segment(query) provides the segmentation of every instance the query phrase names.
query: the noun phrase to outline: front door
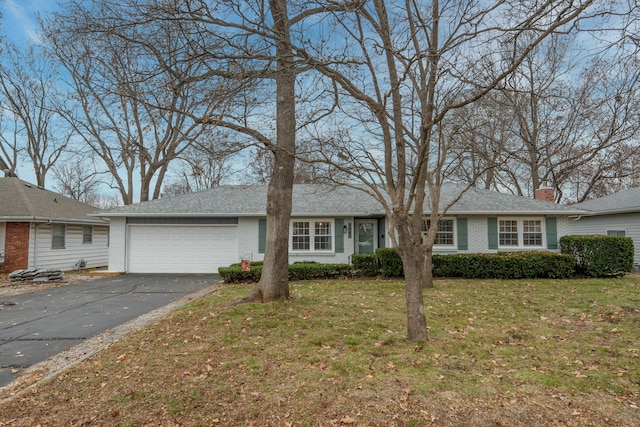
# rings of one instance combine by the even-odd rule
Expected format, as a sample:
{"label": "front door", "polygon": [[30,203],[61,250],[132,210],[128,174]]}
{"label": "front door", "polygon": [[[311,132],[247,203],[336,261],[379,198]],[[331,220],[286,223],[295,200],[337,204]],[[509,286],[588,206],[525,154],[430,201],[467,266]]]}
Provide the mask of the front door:
{"label": "front door", "polygon": [[377,220],[361,219],[355,221],[356,229],[355,237],[356,253],[361,254],[372,254],[376,251]]}

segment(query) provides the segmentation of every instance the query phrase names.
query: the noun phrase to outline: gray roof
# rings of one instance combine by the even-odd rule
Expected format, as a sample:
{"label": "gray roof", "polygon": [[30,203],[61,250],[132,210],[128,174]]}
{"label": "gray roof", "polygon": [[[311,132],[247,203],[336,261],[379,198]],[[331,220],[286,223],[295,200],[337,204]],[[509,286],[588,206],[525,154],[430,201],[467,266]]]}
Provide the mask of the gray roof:
{"label": "gray roof", "polygon": [[[264,216],[266,212],[267,186],[255,185],[235,185],[217,187],[209,190],[115,208],[95,214],[103,217],[151,216]],[[319,215],[342,216],[379,216],[385,214],[383,205],[361,189],[343,186],[335,187],[309,184],[294,185],[292,216],[315,216]],[[452,215],[495,214],[577,215],[585,212],[573,207],[480,189],[469,189],[447,212]],[[441,207],[453,200],[462,191],[461,187],[451,185],[443,186],[441,194],[442,201]],[[425,211],[431,211],[427,205]]]}
{"label": "gray roof", "polygon": [[0,221],[23,221],[42,222],[51,220],[55,222],[98,223],[104,222],[87,215],[96,211],[95,207],[72,199],[21,180],[15,177],[1,177],[0,182]]}
{"label": "gray roof", "polygon": [[577,208],[589,211],[593,215],[597,215],[619,213],[640,212],[640,186],[622,191],[603,197],[587,201],[574,205]]}

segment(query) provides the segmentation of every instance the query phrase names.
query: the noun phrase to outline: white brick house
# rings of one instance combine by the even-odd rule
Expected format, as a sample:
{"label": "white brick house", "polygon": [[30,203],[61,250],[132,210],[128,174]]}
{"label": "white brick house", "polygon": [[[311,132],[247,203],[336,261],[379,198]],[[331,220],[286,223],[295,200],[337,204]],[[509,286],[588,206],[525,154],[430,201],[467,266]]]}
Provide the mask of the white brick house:
{"label": "white brick house", "polygon": [[[110,219],[109,270],[122,272],[213,273],[219,268],[246,259],[258,262],[263,259],[266,224],[266,186],[220,186],[205,191],[121,207],[95,214]],[[558,238],[568,233],[569,216],[580,214],[580,210],[567,206],[479,189],[470,189],[443,215],[435,248],[435,253],[485,253],[503,251],[558,250]],[[315,260],[324,263],[349,263],[354,253],[371,253],[378,248],[391,246],[387,232],[388,222],[381,204],[365,192],[350,187],[329,187],[317,185],[295,185],[294,190],[292,216],[290,224],[289,262]],[[448,187],[442,194],[459,194],[459,188]]]}

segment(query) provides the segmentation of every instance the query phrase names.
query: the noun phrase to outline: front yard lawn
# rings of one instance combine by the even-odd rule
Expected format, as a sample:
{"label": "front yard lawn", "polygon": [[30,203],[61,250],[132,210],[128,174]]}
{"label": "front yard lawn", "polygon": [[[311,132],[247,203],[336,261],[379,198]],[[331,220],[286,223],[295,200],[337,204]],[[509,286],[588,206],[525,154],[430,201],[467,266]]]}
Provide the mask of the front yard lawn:
{"label": "front yard lawn", "polygon": [[224,285],[218,293],[191,304],[43,384],[0,404],[0,425],[23,426],[41,425],[336,426],[632,426],[640,424],[640,276],[600,280],[436,280],[436,288],[423,291],[431,339],[425,343],[406,342],[405,292],[402,281],[373,280],[292,282],[292,300],[282,303],[228,306],[247,292],[247,285]]}

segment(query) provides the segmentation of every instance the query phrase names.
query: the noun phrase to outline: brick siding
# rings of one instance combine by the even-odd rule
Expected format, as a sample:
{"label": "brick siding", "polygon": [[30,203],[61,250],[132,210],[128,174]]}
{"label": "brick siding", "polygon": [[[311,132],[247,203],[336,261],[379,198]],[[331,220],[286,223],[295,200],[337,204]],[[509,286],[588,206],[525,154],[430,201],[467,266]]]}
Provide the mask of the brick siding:
{"label": "brick siding", "polygon": [[28,268],[29,248],[30,223],[12,222],[7,222],[5,230],[5,246],[4,250],[5,254],[4,265],[0,266],[0,272],[7,273],[20,269],[24,269]]}

